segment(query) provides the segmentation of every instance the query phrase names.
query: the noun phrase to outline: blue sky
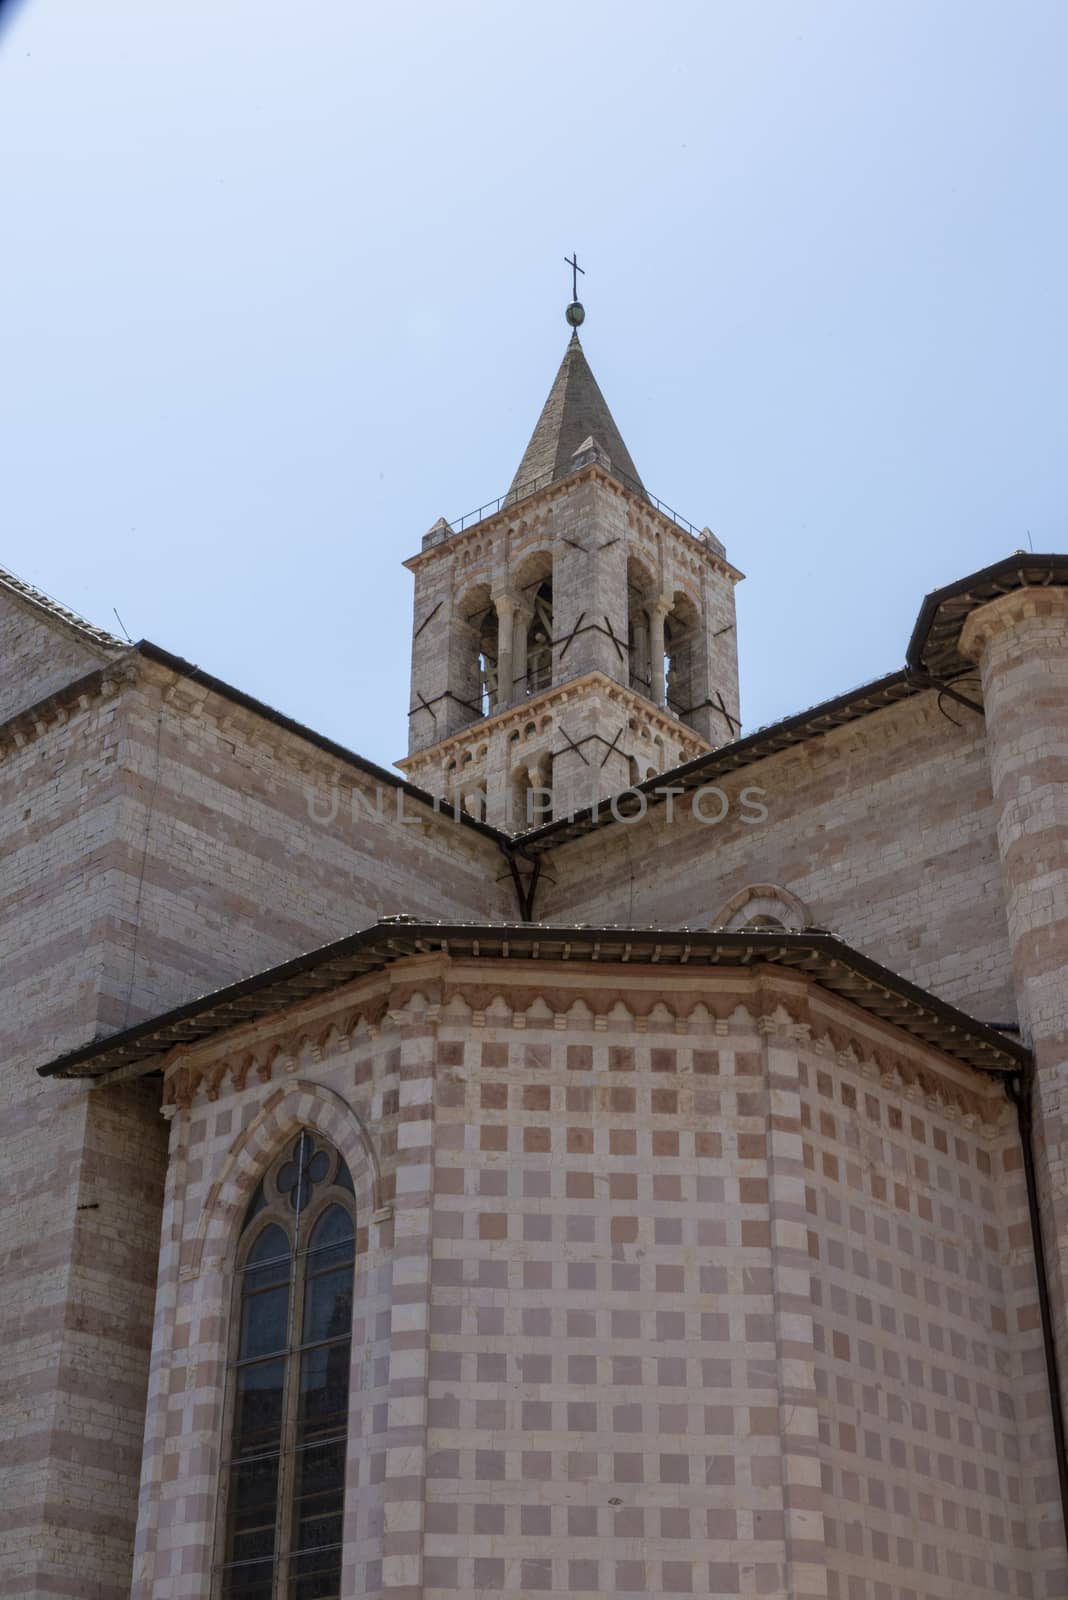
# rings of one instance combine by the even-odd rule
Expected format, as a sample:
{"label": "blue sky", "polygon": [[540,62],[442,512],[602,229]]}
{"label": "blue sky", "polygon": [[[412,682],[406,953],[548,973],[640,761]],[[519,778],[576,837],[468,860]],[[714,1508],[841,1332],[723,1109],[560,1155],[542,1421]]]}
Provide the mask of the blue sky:
{"label": "blue sky", "polygon": [[710,524],[748,578],[739,591],[743,716],[750,729],[898,666],[923,593],[1019,548],[1068,550],[1066,207],[1068,8],[1062,1],[886,0],[881,2],[452,0],[371,6],[352,0],[192,0],[180,7],[125,0],[25,0],[0,35],[0,211],[4,219],[0,431],[4,513],[0,561],[106,627],[116,620],[383,763],[405,752],[411,579],[399,564],[440,514],[453,518],[506,488],[565,347],[570,250],[586,265],[584,346],[647,486],[698,524]]}

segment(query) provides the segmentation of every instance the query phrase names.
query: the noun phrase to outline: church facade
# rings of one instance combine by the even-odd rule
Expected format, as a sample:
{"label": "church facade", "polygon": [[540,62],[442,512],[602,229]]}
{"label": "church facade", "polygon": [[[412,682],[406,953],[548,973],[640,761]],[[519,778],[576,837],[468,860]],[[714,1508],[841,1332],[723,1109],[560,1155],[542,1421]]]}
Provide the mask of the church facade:
{"label": "church facade", "polygon": [[9,574],[0,574],[1,1099],[0,1595],[27,1600],[284,1600],[739,1596],[792,1600],[1050,1600],[1067,1592],[1068,1172],[1068,556],[1016,554],[925,598],[901,670],[756,733],[740,729],[732,565],[721,543],[646,490],[575,335],[508,493],[461,526],[437,522],[416,554],[409,748],[398,773],[377,767],[153,644],[120,642]]}

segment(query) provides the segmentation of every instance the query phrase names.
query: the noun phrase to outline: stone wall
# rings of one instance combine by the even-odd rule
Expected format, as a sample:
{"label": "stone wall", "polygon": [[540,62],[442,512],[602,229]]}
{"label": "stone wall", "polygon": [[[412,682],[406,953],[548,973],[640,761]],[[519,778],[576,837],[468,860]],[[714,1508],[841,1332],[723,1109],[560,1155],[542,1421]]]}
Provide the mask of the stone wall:
{"label": "stone wall", "polygon": [[[225,1257],[240,1194],[286,1132],[310,1119],[363,1168],[365,1306],[351,1463],[346,1593],[443,1600],[457,1592],[778,1593],[846,1600],[1063,1593],[1066,1577],[1016,1128],[991,1114],[999,1091],[790,984],[718,976],[683,1002],[688,980],[590,971],[440,969],[429,961],[368,986],[346,1025],[293,1051],[222,1053],[196,1092],[176,1074],[135,1593],[143,1600],[205,1593],[223,1404],[218,1342],[228,1309]],[[0,1097],[6,1134],[0,1169],[3,1377],[0,1381],[0,1595],[120,1600],[127,1592],[166,1150],[152,1086],[92,1088],[37,1078],[33,1067],[60,1052],[399,911],[448,920],[512,920],[516,899],[495,841],[403,798],[368,772],[186,676],[130,651],[76,697],[59,695],[0,726]],[[809,919],[940,995],[993,1022],[1016,1016],[997,828],[1010,869],[1011,919],[1045,1084],[1040,1147],[1050,1239],[1059,1228],[1063,837],[1056,787],[1063,629],[1050,599],[1022,619],[1030,642],[984,643],[998,812],[980,719],[925,694],[741,770],[725,783],[727,817],[702,826],[684,800],[556,849],[546,862],[533,915],[544,921],[708,927],[753,884],[783,886]],[[21,660],[13,707],[100,662],[19,605],[4,660]],[[1051,1249],[1063,1334],[1064,1266]]]}
{"label": "stone wall", "polygon": [[34,604],[16,597],[0,575],[0,723],[71,681],[95,670],[116,653],[99,645],[87,634],[83,636],[63,623],[49,618]]}
{"label": "stone wall", "polygon": [[[399,1108],[413,1078],[411,1051],[394,1038],[382,1052],[370,1052],[365,1034],[343,1072],[285,1079],[267,1089],[258,1077],[214,1103],[205,1098],[173,1118],[162,1242],[131,1600],[201,1600],[210,1592],[217,1534],[216,1513],[224,1500],[223,1473],[227,1341],[232,1295],[231,1261],[243,1214],[262,1171],[301,1126],[316,1130],[342,1154],[354,1179],[357,1205],[356,1275],[349,1449],[346,1486],[344,1594],[381,1594],[383,1563],[390,1553],[388,1530],[399,1467],[390,1468],[389,1450],[406,1442],[408,1426],[389,1411],[412,1391],[403,1370],[411,1358],[410,1342],[401,1335],[416,1266],[426,1264],[409,1235],[416,1196],[409,1195],[405,1231],[395,1238],[391,1199],[410,1156],[397,1150],[399,1130],[413,1115]],[[364,1118],[376,1129],[370,1148],[362,1128]]]}
{"label": "stone wall", "polygon": [[137,1084],[99,1091],[17,1075],[9,1068],[0,1080],[4,1137],[0,1182],[0,1278],[4,1285],[1,1340],[4,1358],[0,1389],[0,1502],[3,1531],[0,1594],[44,1600],[91,1595],[97,1600],[124,1600],[128,1593],[157,1263],[165,1146],[157,1085]]}
{"label": "stone wall", "polygon": [[431,794],[443,796],[508,833],[519,834],[557,815],[577,812],[597,800],[607,800],[637,781],[688,761],[707,749],[683,724],[627,688],[596,672],[558,686],[482,721],[402,763],[410,780]]}
{"label": "stone wall", "polygon": [[506,914],[513,897],[495,843],[405,800],[401,821],[388,785],[381,822],[366,820],[375,784],[356,768],[176,674],[131,654],[77,698],[57,697],[0,729],[0,1099],[4,1134],[0,1168],[0,1262],[5,1288],[0,1327],[6,1369],[0,1385],[0,1501],[6,1536],[0,1567],[0,1594],[83,1597],[92,1572],[95,1600],[119,1600],[127,1594],[147,1356],[145,1284],[154,1278],[166,1153],[153,1099],[38,1078],[34,1067],[73,1047],[401,910],[433,916]]}
{"label": "stone wall", "polygon": [[225,1445],[224,1361],[234,1232],[258,1174],[302,1121],[324,1132],[360,1174],[362,1288],[356,1302],[345,1593],[401,1600],[452,1600],[457,1594],[759,1594],[870,1600],[1058,1593],[1065,1565],[1015,1122],[1001,1088],[789,975],[598,970],[580,965],[455,962],[426,957],[188,1052],[168,1073],[172,1147],[135,1600],[204,1595],[211,1558],[218,1464]]}
{"label": "stone wall", "polygon": [[918,696],[742,769],[718,783],[727,801],[712,795],[699,803],[707,823],[697,821],[686,798],[650,807],[645,821],[611,824],[549,854],[533,913],[544,922],[707,928],[747,884],[780,885],[805,902],[812,925],[830,930],[866,954],[984,1020],[1012,1022],[1016,1012],[1005,920],[1004,893],[982,719],[954,705],[952,721],[939,711],[934,693]]}
{"label": "stone wall", "polygon": [[[1018,1130],[1008,1108],[994,1125],[977,1119],[973,1109],[928,1077],[903,1081],[896,1065],[867,1058],[852,1062],[836,1054],[803,1058],[798,1076],[829,1600],[980,1595],[1061,1595],[1068,1573]],[[815,1001],[808,1016],[819,1036],[821,1006]]]}
{"label": "stone wall", "polygon": [[[169,683],[155,674],[128,698],[127,749],[132,867],[126,889],[140,895],[140,935],[133,981],[133,1006],[141,1014],[245,975],[401,912],[432,918],[500,918],[510,915],[515,899],[494,841],[405,796],[399,787],[378,779],[183,679]],[[121,1025],[125,998],[121,990],[111,998],[115,1026]],[[149,840],[143,877],[136,851]],[[190,990],[189,965],[194,963],[197,988]]]}
{"label": "stone wall", "polygon": [[0,834],[5,854],[0,900],[0,978],[6,989],[0,1028],[0,1060],[27,1070],[65,1050],[401,911],[432,918],[503,918],[513,914],[514,898],[495,843],[317,747],[167,669],[131,657],[74,706],[47,705],[35,716],[0,729]]}
{"label": "stone wall", "polygon": [[972,613],[962,633],[961,651],[979,662],[988,709],[988,745],[997,810],[997,834],[1005,869],[1008,927],[1024,1034],[1035,1053],[1033,1093],[1036,1159],[1062,1388],[1068,1406],[1068,1119],[1064,1113],[1068,1091],[1068,738],[1064,727],[1068,697],[1068,589],[1051,587],[1008,594]]}

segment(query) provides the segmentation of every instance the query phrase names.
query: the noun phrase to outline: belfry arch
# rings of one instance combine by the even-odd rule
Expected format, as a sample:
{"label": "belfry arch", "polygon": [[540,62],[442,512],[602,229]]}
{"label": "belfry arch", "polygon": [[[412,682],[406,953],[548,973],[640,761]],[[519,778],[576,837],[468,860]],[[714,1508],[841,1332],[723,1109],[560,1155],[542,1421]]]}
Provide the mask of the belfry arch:
{"label": "belfry arch", "polygon": [[631,555],[627,564],[627,630],[629,665],[629,687],[653,699],[653,674],[651,656],[651,611],[656,595],[656,584],[653,575],[643,562]]}
{"label": "belfry arch", "polygon": [[450,724],[460,727],[487,715],[495,708],[498,691],[498,615],[488,584],[479,584],[463,595],[455,608],[450,641],[450,691],[455,715],[450,718]]}
{"label": "belfry arch", "polygon": [[738,578],[719,541],[645,493],[577,338],[572,339],[510,491],[453,523],[439,517],[408,564],[416,576],[408,753],[399,765],[415,784],[470,811],[483,795],[483,816],[494,826],[523,808],[539,760],[550,758],[555,816],[620,792],[637,774],[641,782],[694,759],[738,730],[733,587]]}
{"label": "belfry arch", "polygon": [[701,664],[703,640],[703,628],[699,610],[691,598],[683,591],[676,591],[663,625],[665,705],[681,719],[692,714],[703,697]]}
{"label": "belfry arch", "polygon": [[541,550],[526,557],[519,566],[513,580],[516,602],[513,642],[513,700],[519,700],[550,687],[554,677],[553,557],[548,550]]}

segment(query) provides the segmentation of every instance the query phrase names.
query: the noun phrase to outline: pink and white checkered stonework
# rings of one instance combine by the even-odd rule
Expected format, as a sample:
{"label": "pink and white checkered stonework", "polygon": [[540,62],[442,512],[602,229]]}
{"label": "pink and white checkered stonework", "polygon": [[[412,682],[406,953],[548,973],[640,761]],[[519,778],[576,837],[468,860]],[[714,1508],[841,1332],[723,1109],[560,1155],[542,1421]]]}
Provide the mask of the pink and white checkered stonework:
{"label": "pink and white checkered stonework", "polygon": [[[672,513],[645,489],[575,336],[507,496],[459,526],[436,522],[415,557],[410,740],[399,778],[150,644],[120,642],[9,574],[0,574],[0,1068],[0,1528],[1,1600],[402,1600],[725,1597],[807,1600],[1051,1600],[1068,1595],[1068,556],[1016,555],[926,597],[901,670],[756,734],[740,730],[733,592],[740,575],[716,537]],[[243,1353],[259,1281],[245,1257],[259,1215],[299,1215],[305,1181],[344,1172],[354,1220],[336,1340],[346,1355],[332,1522],[308,1545],[296,1533],[312,1448],[280,1449],[253,1561],[240,1559]],[[293,1310],[272,1347],[283,1438],[305,1417],[313,1340]],[[334,1152],[285,1182],[278,1161],[304,1149]],[[311,1296],[314,1252],[295,1271],[293,1295]]]}

